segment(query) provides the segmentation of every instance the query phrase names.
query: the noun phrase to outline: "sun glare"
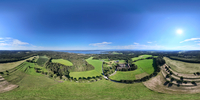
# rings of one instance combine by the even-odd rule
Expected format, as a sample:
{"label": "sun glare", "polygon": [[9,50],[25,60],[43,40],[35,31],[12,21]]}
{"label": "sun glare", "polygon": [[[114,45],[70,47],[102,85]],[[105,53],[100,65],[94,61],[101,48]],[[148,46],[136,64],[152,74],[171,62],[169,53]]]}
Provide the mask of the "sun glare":
{"label": "sun glare", "polygon": [[176,32],[179,34],[182,34],[183,32],[183,30],[182,29],[178,29]]}

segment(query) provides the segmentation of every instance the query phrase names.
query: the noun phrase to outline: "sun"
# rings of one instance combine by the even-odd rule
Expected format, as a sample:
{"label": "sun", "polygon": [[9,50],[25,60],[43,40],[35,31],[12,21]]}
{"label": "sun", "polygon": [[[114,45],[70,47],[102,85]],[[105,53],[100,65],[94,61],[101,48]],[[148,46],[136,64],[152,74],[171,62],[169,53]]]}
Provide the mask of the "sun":
{"label": "sun", "polygon": [[176,33],[181,34],[183,33],[183,30],[182,29],[178,29],[177,28]]}

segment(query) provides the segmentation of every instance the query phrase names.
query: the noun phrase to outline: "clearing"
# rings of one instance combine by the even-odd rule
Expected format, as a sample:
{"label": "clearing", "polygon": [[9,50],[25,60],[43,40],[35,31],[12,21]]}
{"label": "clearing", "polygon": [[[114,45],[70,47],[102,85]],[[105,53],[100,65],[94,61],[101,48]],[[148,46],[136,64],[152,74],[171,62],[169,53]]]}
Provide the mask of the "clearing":
{"label": "clearing", "polygon": [[52,59],[51,61],[54,63],[58,63],[68,66],[73,66],[73,65],[70,61],[62,59]]}
{"label": "clearing", "polygon": [[89,77],[96,76],[100,76],[102,72],[102,61],[98,60],[93,60],[93,57],[91,57],[85,60],[90,64],[96,68],[94,70],[79,72],[70,72],[70,77],[77,78],[78,79],[80,77]]}

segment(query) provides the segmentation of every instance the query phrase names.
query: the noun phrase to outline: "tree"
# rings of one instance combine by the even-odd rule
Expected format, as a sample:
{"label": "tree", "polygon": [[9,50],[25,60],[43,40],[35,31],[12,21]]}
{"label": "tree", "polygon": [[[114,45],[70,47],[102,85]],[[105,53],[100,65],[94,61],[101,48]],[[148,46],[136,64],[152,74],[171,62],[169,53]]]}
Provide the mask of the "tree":
{"label": "tree", "polygon": [[180,80],[184,81],[183,80],[183,77],[181,75]]}

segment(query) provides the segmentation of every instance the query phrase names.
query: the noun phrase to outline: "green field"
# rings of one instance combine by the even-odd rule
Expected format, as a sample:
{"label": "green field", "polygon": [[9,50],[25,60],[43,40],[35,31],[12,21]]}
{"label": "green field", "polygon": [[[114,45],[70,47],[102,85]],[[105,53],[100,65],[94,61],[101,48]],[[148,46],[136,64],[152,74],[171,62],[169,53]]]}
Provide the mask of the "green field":
{"label": "green field", "polygon": [[110,53],[113,54],[122,54],[124,53],[120,53],[113,51],[115,52]]}
{"label": "green field", "polygon": [[135,64],[145,72],[149,74],[152,74],[154,71],[153,63],[153,59],[144,59],[146,60],[141,60],[134,62]]}
{"label": "green field", "polygon": [[42,67],[43,67],[46,62],[47,62],[49,58],[45,56],[39,56],[39,59],[37,60],[37,64]]}
{"label": "green field", "polygon": [[117,71],[116,74],[108,78],[119,81],[122,80],[135,80],[135,78],[136,80],[135,75],[140,74],[145,72],[140,68],[136,69],[138,70],[130,71],[125,71],[127,72],[121,71]]}
{"label": "green field", "polygon": [[140,60],[134,63],[138,66],[138,69],[137,69],[133,71],[129,71],[125,72],[121,71],[116,71],[118,72],[114,75],[109,78],[115,80],[116,80],[120,81],[118,80],[134,80],[136,79],[135,75],[141,74],[144,73],[151,74],[155,71],[154,70],[152,63],[153,65],[153,59],[147,59],[143,60]]}
{"label": "green field", "polygon": [[[0,99],[3,100],[14,100],[12,99],[20,100],[25,99],[29,100],[36,99],[40,99],[44,100],[49,99],[64,99],[75,100],[73,99],[80,100],[93,100],[112,99],[117,100],[121,99],[142,100],[161,100],[159,99],[166,100],[198,100],[199,98],[199,94],[165,94],[159,93],[152,91],[147,88],[141,83],[127,84],[117,83],[103,79],[103,80],[95,82],[81,83],[72,82],[68,81],[64,81],[61,83],[58,82],[53,79],[49,78],[44,75],[35,72],[33,63],[25,62],[25,65],[19,70],[18,70],[7,77],[5,77],[5,79],[14,84],[20,85],[19,86],[19,87],[11,91],[5,93],[1,93],[0,95]],[[29,65],[30,67],[29,69],[25,71],[25,70]]]}
{"label": "green field", "polygon": [[76,78],[83,77],[89,77],[96,76],[100,76],[102,72],[102,61],[98,60],[92,60],[93,57],[91,57],[86,60],[89,64],[90,64],[96,68],[94,70],[79,72],[70,72],[70,77]]}
{"label": "green field", "polygon": [[144,59],[148,57],[152,57],[152,55],[139,55],[141,56],[132,58],[132,61],[139,60],[140,59]]}
{"label": "green field", "polygon": [[109,99],[116,100],[123,99],[140,100],[172,100],[198,100],[199,98],[199,94],[186,94],[182,95],[178,94],[165,94],[159,93],[152,91],[145,87],[142,83],[128,84],[124,84],[112,82],[107,80],[103,80],[95,82],[90,83],[79,83],[67,81],[62,82],[64,83],[59,83],[43,75],[37,75],[38,74],[33,71],[31,75],[30,73],[19,72],[14,75],[22,75],[24,76],[22,80],[16,83],[20,87],[5,93],[1,93],[0,95],[0,99],[3,100],[8,99],[6,100],[11,100],[15,99],[18,100],[25,99],[29,100],[36,99],[43,99],[41,100],[53,99],[55,100],[60,99],[64,100],[65,99],[72,100],[76,99],[77,100],[100,100],[105,99],[105,100]]}
{"label": "green field", "polygon": [[73,65],[70,61],[62,59],[52,59],[51,61],[54,63],[58,63],[68,66],[73,66]]}

